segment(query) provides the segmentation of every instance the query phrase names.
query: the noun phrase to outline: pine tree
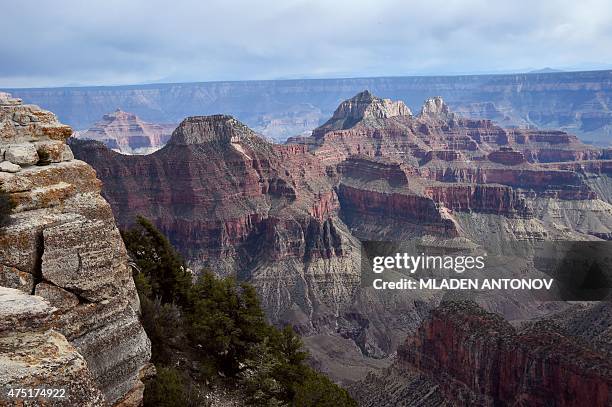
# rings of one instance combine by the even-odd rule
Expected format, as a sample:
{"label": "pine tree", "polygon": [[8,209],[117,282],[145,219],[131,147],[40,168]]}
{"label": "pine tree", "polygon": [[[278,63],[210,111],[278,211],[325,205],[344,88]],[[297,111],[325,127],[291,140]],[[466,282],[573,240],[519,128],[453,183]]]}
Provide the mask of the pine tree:
{"label": "pine tree", "polygon": [[151,298],[160,298],[162,303],[177,303],[181,305],[186,304],[188,292],[191,286],[191,275],[181,257],[168,240],[148,219],[138,216],[136,226],[122,233],[126,247],[137,268],[145,276],[136,279],[136,282],[145,285],[141,288],[150,291]]}

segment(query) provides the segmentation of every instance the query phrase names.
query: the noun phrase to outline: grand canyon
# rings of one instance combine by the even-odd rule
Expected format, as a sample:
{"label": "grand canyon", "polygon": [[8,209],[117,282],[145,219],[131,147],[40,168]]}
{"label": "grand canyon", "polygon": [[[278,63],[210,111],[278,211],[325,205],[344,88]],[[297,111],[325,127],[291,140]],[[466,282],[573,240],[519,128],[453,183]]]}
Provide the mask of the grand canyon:
{"label": "grand canyon", "polygon": [[[120,227],[129,227],[138,214],[152,220],[186,258],[193,271],[208,268],[220,274],[233,274],[256,286],[268,318],[277,325],[291,324],[303,337],[316,368],[348,387],[362,405],[526,405],[548,405],[551,399],[560,405],[582,405],[576,400],[591,400],[592,405],[610,405],[610,311],[608,303],[572,303],[540,300],[508,292],[495,295],[477,293],[472,299],[455,302],[443,292],[382,293],[360,284],[360,244],[366,241],[399,241],[417,239],[422,247],[473,245],[504,250],[510,242],[535,243],[545,241],[609,241],[612,237],[612,152],[586,144],[565,131],[528,128],[504,128],[489,119],[466,118],[451,109],[441,97],[427,98],[416,114],[403,102],[380,98],[365,90],[341,103],[330,118],[310,134],[292,137],[284,144],[273,144],[233,117],[225,115],[188,117],[180,123],[165,147],[149,155],[132,156],[116,153],[99,142],[71,139],[70,146],[77,158],[90,164],[103,182],[102,194],[110,204]],[[602,327],[594,336],[576,327],[584,317]]]}
{"label": "grand canyon", "polygon": [[612,2],[440,0],[262,1],[93,1],[4,1],[0,22],[0,407],[612,407],[612,33]]}

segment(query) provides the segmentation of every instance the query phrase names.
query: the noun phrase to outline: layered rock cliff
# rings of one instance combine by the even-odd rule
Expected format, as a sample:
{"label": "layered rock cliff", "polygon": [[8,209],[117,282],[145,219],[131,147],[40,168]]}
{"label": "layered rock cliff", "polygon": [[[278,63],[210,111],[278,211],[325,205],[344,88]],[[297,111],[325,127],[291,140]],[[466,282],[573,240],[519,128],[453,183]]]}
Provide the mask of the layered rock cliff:
{"label": "layered rock cliff", "polygon": [[6,94],[0,94],[0,186],[16,204],[7,226],[0,229],[0,285],[10,306],[10,315],[3,315],[0,326],[5,326],[13,319],[23,318],[13,332],[2,331],[3,367],[8,366],[10,376],[2,375],[4,384],[15,387],[33,385],[36,377],[40,384],[64,384],[73,390],[74,405],[140,405],[144,388],[141,378],[151,373],[149,341],[139,321],[139,305],[125,248],[109,205],[100,195],[101,184],[92,168],[83,161],[75,160],[65,141],[72,132],[70,127],[60,124],[53,114],[32,105],[26,105]]}
{"label": "layered rock cliff", "polygon": [[546,320],[532,323],[521,329],[514,328],[499,315],[486,312],[471,302],[448,302],[435,309],[414,334],[398,349],[397,360],[384,376],[370,375],[362,385],[352,388],[362,406],[402,405],[402,395],[410,391],[416,405],[462,405],[495,406],[528,405],[533,406],[607,406],[611,405],[612,367],[608,354],[594,348],[587,342],[577,339],[555,323]]}
{"label": "layered rock cliff", "polygon": [[409,116],[412,114],[409,108],[403,102],[399,101],[394,102],[389,99],[382,99],[374,96],[367,89],[348,100],[342,102],[328,121],[313,132],[313,137],[320,137],[329,131],[347,129],[352,127],[359,122],[366,121],[371,125],[375,125],[378,119],[382,119],[399,116]]}
{"label": "layered rock cliff", "polygon": [[[316,331],[319,320],[326,321],[330,313],[335,314],[340,304],[348,302],[358,281],[358,244],[337,216],[338,201],[320,163],[303,149],[273,145],[230,116],[189,117],[179,125],[166,147],[148,156],[122,156],[106,149],[99,144],[73,143],[80,155],[98,168],[98,173],[105,181],[105,195],[116,209],[118,221],[123,225],[131,224],[138,213],[152,219],[183,253],[196,271],[205,265],[220,273],[236,273],[243,278],[249,279],[266,294],[261,298],[271,318],[276,322],[293,320],[301,331]],[[104,161],[114,165],[103,166]]]}
{"label": "layered rock cliff", "polygon": [[75,138],[93,140],[102,142],[109,148],[122,153],[131,154],[148,154],[157,150],[165,145],[168,141],[176,125],[172,124],[155,124],[146,122],[140,119],[137,115],[117,109],[113,113],[105,114],[100,121],[96,122],[93,126],[84,131],[75,132]]}

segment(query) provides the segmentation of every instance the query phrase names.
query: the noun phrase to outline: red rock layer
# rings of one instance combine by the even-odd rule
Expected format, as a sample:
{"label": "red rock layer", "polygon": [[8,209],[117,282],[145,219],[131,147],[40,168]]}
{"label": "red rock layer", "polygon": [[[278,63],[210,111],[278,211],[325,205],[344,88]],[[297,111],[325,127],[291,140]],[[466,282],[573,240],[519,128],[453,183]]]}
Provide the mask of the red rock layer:
{"label": "red rock layer", "polygon": [[428,197],[399,193],[389,193],[357,188],[343,184],[338,187],[338,195],[344,216],[352,219],[364,215],[377,218],[382,218],[387,222],[394,219],[422,226],[425,231],[439,235],[455,237],[459,234],[452,220],[445,218],[434,201]]}
{"label": "red rock layer", "polygon": [[549,322],[544,321],[522,331],[517,331],[500,316],[486,312],[473,303],[452,302],[444,303],[425,320],[414,336],[410,337],[398,351],[398,364],[404,369],[416,369],[425,374],[442,387],[445,395],[459,405],[502,406],[520,405],[539,406],[608,406],[612,401],[612,365],[606,356],[579,343]]}
{"label": "red rock layer", "polygon": [[[118,216],[119,223],[124,227],[130,225],[138,214],[151,218],[190,259],[201,261],[231,257],[258,238],[263,239],[277,233],[301,237],[300,249],[290,248],[298,243],[288,243],[286,247],[272,246],[265,248],[272,257],[287,255],[303,256],[308,247],[303,240],[305,232],[316,223],[323,225],[337,209],[338,203],[332,188],[325,178],[325,171],[311,154],[306,154],[300,146],[274,146],[260,138],[247,128],[228,116],[213,116],[205,118],[192,118],[183,123],[175,137],[164,149],[147,156],[122,156],[95,144],[84,144],[80,152],[82,157],[97,166],[99,175],[105,182],[105,191]],[[299,231],[292,230],[297,225]]]}
{"label": "red rock layer", "polygon": [[507,216],[511,216],[532,217],[532,213],[526,203],[524,198],[511,187],[500,185],[491,185],[448,184],[444,185],[427,186],[425,190],[427,195],[437,202],[443,203],[445,207],[457,211],[464,211],[468,212],[473,211],[485,213],[503,214]]}

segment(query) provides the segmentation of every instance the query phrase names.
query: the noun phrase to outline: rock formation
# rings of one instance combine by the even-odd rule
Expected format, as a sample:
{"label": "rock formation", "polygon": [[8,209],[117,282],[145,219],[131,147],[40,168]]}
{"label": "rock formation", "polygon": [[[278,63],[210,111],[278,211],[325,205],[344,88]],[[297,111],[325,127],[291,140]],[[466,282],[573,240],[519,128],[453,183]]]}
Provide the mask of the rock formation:
{"label": "rock formation", "polygon": [[324,135],[327,131],[349,129],[359,122],[366,121],[373,125],[378,119],[382,119],[399,116],[410,116],[412,111],[401,101],[394,102],[389,99],[383,99],[373,96],[367,89],[352,98],[341,103],[332,116],[326,123],[316,129],[313,133],[315,137]]}
{"label": "rock formation", "polygon": [[[363,91],[340,105],[332,118],[309,137],[296,138],[293,144],[273,145],[230,116],[197,116],[183,120],[165,147],[147,157],[121,156],[98,143],[75,140],[71,145],[77,156],[93,166],[104,183],[104,193],[121,225],[129,226],[138,213],[149,217],[172,241],[196,270],[205,265],[220,273],[233,273],[256,284],[270,319],[277,324],[291,323],[308,338],[306,342],[323,369],[340,380],[348,376],[356,380],[373,364],[379,367],[419,325],[424,315],[440,301],[440,295],[399,293],[386,297],[359,286],[359,241],[450,240],[503,248],[507,241],[596,240],[612,237],[612,184],[608,176],[610,159],[607,151],[583,144],[574,136],[563,132],[532,129],[505,129],[488,120],[469,119],[452,112],[440,97],[428,100],[418,116],[413,116],[403,104],[386,101]],[[531,302],[502,296],[481,298],[488,310],[500,310],[509,318],[519,319],[545,312]],[[347,356],[357,366],[349,372],[343,365]]]}
{"label": "rock formation", "polygon": [[32,388],[59,389],[55,398],[38,397],[28,401],[35,404],[24,405],[58,405],[65,404],[92,407],[104,405],[105,400],[83,356],[67,341],[66,337],[52,328],[54,318],[58,310],[52,307],[43,298],[27,294],[19,290],[0,287],[0,347],[3,351],[0,355],[0,384],[3,389],[3,400],[19,405],[19,400],[23,401],[23,397],[8,398],[10,388]]}
{"label": "rock formation", "polygon": [[[0,327],[4,362],[8,376],[2,375],[3,384],[23,387],[34,383],[37,377],[44,384],[67,384],[71,390],[73,405],[137,405],[142,401],[143,384],[141,379],[150,372],[150,343],[139,321],[139,305],[125,249],[110,207],[100,195],[101,184],[92,168],[84,162],[74,159],[71,150],[64,142],[72,132],[70,127],[60,124],[53,114],[32,105],[26,105],[6,94],[0,94],[0,166],[0,188],[9,193],[16,205],[8,225],[0,229],[0,285],[4,286],[0,299],[3,303]],[[16,319],[24,319],[16,323],[19,328],[9,333],[1,329]]]}
{"label": "rock formation", "polygon": [[394,405],[403,402],[402,395],[409,392],[419,405],[452,405],[503,406],[518,405],[541,406],[551,405],[574,406],[607,406],[611,404],[612,368],[608,354],[593,348],[588,343],[577,340],[555,323],[545,320],[530,324],[518,331],[498,315],[486,312],[472,302],[448,302],[435,309],[419,328],[398,350],[397,360],[383,376],[370,375],[361,385],[353,388],[362,406]]}
{"label": "rock formation", "polygon": [[148,154],[157,150],[165,145],[170,138],[172,132],[177,125],[171,124],[159,124],[147,123],[134,114],[117,109],[115,112],[104,115],[101,120],[85,131],[75,133],[75,138],[95,140],[102,142],[109,148],[122,153],[129,154]]}
{"label": "rock formation", "polygon": [[427,99],[423,105],[419,116],[421,119],[440,120],[448,122],[454,118],[454,114],[450,110],[448,106],[440,96],[438,96],[433,98]]}
{"label": "rock formation", "polygon": [[[222,274],[236,272],[271,295],[262,296],[263,303],[274,322],[294,321],[301,332],[315,332],[320,320],[326,321],[329,314],[335,313],[340,304],[348,301],[360,278],[355,266],[359,260],[358,244],[337,216],[338,200],[321,164],[301,146],[283,146],[271,144],[230,116],[216,115],[190,118],[183,121],[175,131],[171,140],[164,148],[148,156],[121,156],[99,144],[73,141],[73,147],[79,151],[82,157],[98,167],[99,174],[105,181],[105,195],[113,207],[127,209],[116,211],[119,224],[130,225],[138,213],[150,218],[181,250],[196,271],[206,266]],[[113,165],[101,166],[101,160]]]}

